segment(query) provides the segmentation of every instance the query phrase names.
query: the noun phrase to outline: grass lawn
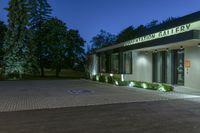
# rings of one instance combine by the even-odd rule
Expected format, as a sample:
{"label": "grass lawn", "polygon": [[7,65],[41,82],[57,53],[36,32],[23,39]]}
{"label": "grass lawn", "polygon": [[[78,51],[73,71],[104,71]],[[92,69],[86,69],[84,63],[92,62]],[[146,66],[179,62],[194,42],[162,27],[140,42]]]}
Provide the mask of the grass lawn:
{"label": "grass lawn", "polygon": [[[57,76],[56,78],[55,73],[56,73],[55,70],[47,69],[45,69],[45,77],[42,77],[38,74],[34,76],[25,76],[24,75],[23,80],[49,80],[64,79],[76,79],[85,78],[86,76],[87,75],[83,72],[80,72],[69,69],[62,69],[58,78]],[[0,71],[1,73],[1,69],[0,67]]]}

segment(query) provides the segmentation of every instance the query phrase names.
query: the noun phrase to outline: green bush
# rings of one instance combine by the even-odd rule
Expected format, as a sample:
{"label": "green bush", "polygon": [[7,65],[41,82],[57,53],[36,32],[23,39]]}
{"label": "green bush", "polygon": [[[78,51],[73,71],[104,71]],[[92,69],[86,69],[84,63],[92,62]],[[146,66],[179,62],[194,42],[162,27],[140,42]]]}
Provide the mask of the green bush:
{"label": "green bush", "polygon": [[142,86],[142,82],[138,81],[133,81],[135,85],[134,86],[134,87],[143,88]]}
{"label": "green bush", "polygon": [[158,90],[162,91],[169,92],[174,90],[174,87],[170,85],[164,84],[160,84],[158,88]]}
{"label": "green bush", "polygon": [[[147,89],[153,90],[157,90],[167,92],[172,91],[174,90],[173,86],[165,84],[157,83],[153,83],[138,81],[121,81],[121,79],[119,77],[115,76],[114,76],[96,75],[97,76],[93,76],[92,79],[92,80],[101,82],[113,84],[119,86],[128,86]],[[99,80],[96,79],[98,78]]]}
{"label": "green bush", "polygon": [[100,75],[99,78],[99,82],[105,82],[103,83],[107,82],[107,77],[104,75]]}
{"label": "green bush", "polygon": [[116,85],[119,85],[119,83],[121,80],[119,77],[115,76],[108,76],[107,79],[108,79],[108,83]]}
{"label": "green bush", "polygon": [[119,86],[129,86],[130,82],[131,81],[123,81],[119,80],[118,83]]}
{"label": "green bush", "polygon": [[109,76],[108,79],[108,83],[113,84],[115,84],[115,81],[113,77]]}
{"label": "green bush", "polygon": [[92,78],[93,81],[96,81],[96,75],[93,75]]}
{"label": "green bush", "polygon": [[[147,89],[154,90],[164,91],[166,92],[173,91],[174,88],[171,86],[166,84],[154,83],[145,82],[139,81],[119,81],[119,86],[130,86],[134,87]],[[130,84],[131,82],[132,84],[132,85]]]}

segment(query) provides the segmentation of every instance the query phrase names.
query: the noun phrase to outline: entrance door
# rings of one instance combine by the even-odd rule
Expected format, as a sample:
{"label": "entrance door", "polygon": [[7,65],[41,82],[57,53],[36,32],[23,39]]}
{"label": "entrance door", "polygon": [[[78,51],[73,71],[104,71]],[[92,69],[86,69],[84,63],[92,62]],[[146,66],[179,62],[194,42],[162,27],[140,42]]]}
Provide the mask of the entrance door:
{"label": "entrance door", "polygon": [[166,83],[167,81],[167,75],[168,77],[167,70],[167,53],[164,51],[161,52],[153,53],[153,82]]}
{"label": "entrance door", "polygon": [[175,69],[174,67],[175,73],[174,72],[175,80],[175,84],[180,85],[184,85],[184,50],[176,50],[175,52],[175,56],[174,60],[175,58],[175,64],[174,62],[175,66],[174,64]]}
{"label": "entrance door", "polygon": [[170,51],[164,51],[156,53],[153,53],[153,82],[158,82],[172,84],[184,85],[184,50],[172,50]]}

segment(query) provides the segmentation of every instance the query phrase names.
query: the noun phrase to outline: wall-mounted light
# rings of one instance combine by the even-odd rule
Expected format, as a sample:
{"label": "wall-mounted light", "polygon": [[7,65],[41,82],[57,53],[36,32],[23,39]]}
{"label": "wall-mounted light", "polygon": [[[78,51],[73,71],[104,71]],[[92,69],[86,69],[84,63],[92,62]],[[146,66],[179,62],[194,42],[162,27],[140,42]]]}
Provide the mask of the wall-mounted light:
{"label": "wall-mounted light", "polygon": [[169,50],[169,48],[166,48],[166,52],[170,51]]}
{"label": "wall-mounted light", "polygon": [[198,43],[198,47],[200,48],[200,43]]}
{"label": "wall-mounted light", "polygon": [[180,46],[180,50],[183,50],[183,46]]}
{"label": "wall-mounted light", "polygon": [[157,48],[154,52],[157,53],[158,52]]}

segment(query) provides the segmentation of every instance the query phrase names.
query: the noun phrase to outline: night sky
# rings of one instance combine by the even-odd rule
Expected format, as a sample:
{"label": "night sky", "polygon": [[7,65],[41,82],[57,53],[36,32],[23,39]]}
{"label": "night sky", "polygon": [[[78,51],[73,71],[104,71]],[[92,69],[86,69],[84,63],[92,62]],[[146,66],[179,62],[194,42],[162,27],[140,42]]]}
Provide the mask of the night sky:
{"label": "night sky", "polygon": [[[142,24],[146,24],[152,20],[155,19],[160,21],[164,20],[169,17],[177,17],[189,14],[200,10],[200,0],[49,0],[50,3],[53,9],[53,16],[57,16],[57,17],[65,22],[69,28],[73,28],[79,30],[82,37],[89,43],[92,37],[98,33],[99,33],[100,29],[103,29],[113,34],[117,34],[123,29],[131,25],[136,26]],[[6,12],[4,9],[7,5],[8,0],[0,0],[0,19],[6,21]]]}

